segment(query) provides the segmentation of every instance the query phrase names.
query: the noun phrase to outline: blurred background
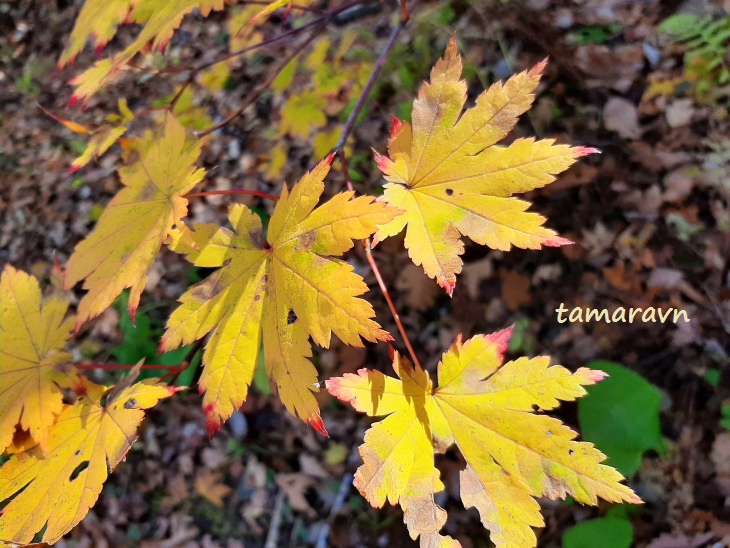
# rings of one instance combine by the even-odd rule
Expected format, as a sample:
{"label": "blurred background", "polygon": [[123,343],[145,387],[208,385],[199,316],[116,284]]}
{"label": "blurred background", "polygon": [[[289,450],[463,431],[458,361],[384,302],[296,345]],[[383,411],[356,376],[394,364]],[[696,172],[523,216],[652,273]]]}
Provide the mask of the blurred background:
{"label": "blurred background", "polygon": [[[374,254],[421,361],[431,372],[459,332],[469,337],[515,325],[509,355],[547,355],[572,370],[588,364],[612,374],[578,404],[565,404],[556,414],[604,451],[646,503],[641,507],[583,507],[570,502],[541,500],[546,527],[537,531],[540,546],[681,548],[730,545],[730,384],[728,376],[730,341],[730,3],[726,0],[446,0],[411,2],[412,17],[395,46],[347,146],[350,178],[358,192],[380,194],[382,181],[369,148],[385,153],[391,115],[407,120],[417,90],[454,33],[463,56],[470,101],[492,83],[550,58],[534,106],[503,144],[523,135],[600,148],[603,154],[585,157],[553,184],[525,196],[560,235],[576,243],[556,250],[496,252],[467,242],[464,269],[451,299],[409,261],[400,237],[384,241]],[[92,512],[59,546],[236,547],[245,546],[411,546],[399,508],[372,509],[350,484],[360,460],[356,449],[369,422],[323,393],[319,399],[330,438],[326,440],[287,414],[260,373],[245,406],[209,441],[196,391],[163,402],[149,414],[138,443],[111,478]],[[278,10],[260,24],[238,29],[263,6],[239,1],[205,19],[195,12],[186,17],[166,51],[135,60],[145,70],[129,70],[81,109],[66,107],[73,89],[66,82],[94,62],[93,46],[54,76],[60,50],[65,46],[81,1],[0,1],[0,267],[8,262],[48,281],[54,257],[63,265],[77,243],[90,231],[119,185],[116,173],[125,150],[119,144],[72,175],[65,174],[72,161],[86,149],[88,137],[71,133],[37,107],[93,128],[101,127],[123,97],[135,114],[168,102],[187,75],[154,70],[200,63],[306,23],[332,3],[294,1],[302,9]],[[398,5],[388,1],[358,4],[331,22],[320,38],[282,72],[249,109],[208,139],[202,162],[208,173],[205,190],[250,189],[277,194],[329,153],[398,17]],[[209,274],[165,250],[153,266],[134,327],[129,320],[123,297],[71,342],[78,363],[179,363],[187,349],[157,358],[156,349],[165,320],[186,287]],[[199,73],[178,102],[175,113],[193,130],[207,127],[228,115],[296,42],[285,40]],[[436,500],[450,512],[445,531],[467,546],[491,546],[474,510],[465,511],[457,497],[461,456],[451,452],[437,458],[446,490]],[[685,311],[691,322],[558,323],[556,307],[568,308],[668,307]],[[368,367],[391,372],[386,345],[352,348],[337,343],[314,354],[322,379]],[[222,222],[230,201],[245,202],[266,218],[272,206],[257,198],[222,196],[191,200],[191,219],[196,222]],[[360,248],[347,257],[368,282],[379,322],[403,344]],[[114,53],[133,40],[139,28],[125,24],[106,48]],[[127,131],[140,136],[155,118],[150,110]],[[345,188],[339,166],[328,179],[328,195]],[[194,366],[179,377],[178,383],[195,385]]]}

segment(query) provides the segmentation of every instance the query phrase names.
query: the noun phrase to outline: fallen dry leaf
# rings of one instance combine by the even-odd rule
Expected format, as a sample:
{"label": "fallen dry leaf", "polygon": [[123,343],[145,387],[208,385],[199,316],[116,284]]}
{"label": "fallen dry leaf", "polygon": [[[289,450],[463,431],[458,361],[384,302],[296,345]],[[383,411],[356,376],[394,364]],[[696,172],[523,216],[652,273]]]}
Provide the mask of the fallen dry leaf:
{"label": "fallen dry leaf", "polygon": [[195,480],[194,485],[196,492],[216,507],[223,507],[223,498],[230,494],[231,488],[220,482],[221,474],[206,470],[198,475]]}

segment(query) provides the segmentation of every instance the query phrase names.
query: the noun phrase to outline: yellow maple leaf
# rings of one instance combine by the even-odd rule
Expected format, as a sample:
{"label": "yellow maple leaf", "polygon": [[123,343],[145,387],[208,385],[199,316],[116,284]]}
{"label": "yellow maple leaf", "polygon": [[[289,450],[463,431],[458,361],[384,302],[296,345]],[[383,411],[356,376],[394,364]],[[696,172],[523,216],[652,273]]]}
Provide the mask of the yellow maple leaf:
{"label": "yellow maple leaf", "polygon": [[107,0],[100,2],[92,0],[85,2],[76,20],[69,39],[69,44],[62,53],[58,65],[62,67],[74,59],[78,53],[82,51],[86,43],[91,40],[95,41],[97,55],[105,45],[116,34],[118,25],[126,19],[136,0]]}
{"label": "yellow maple leaf", "polygon": [[[223,10],[227,0],[137,0],[131,2],[132,10],[128,18],[132,22],[144,25],[136,39],[122,51],[110,58],[97,61],[94,65],[69,82],[76,88],[68,104],[73,105],[80,101],[85,103],[88,98],[110,82],[113,76],[136,55],[149,45],[152,51],[164,50],[184,17],[196,8],[206,18],[212,11]],[[89,23],[84,18],[84,30],[79,32],[78,39],[74,40],[62,57],[62,61],[70,56],[72,52],[80,51],[85,41],[92,36],[92,31],[88,29]],[[110,26],[105,23],[101,26],[111,38],[116,31],[116,23]],[[87,4],[99,2],[96,0],[87,0]],[[83,9],[80,17],[85,13]]]}
{"label": "yellow maple leaf", "polygon": [[93,159],[101,156],[125,133],[129,125],[134,120],[134,115],[128,107],[125,99],[120,99],[118,105],[120,115],[113,114],[106,117],[106,123],[93,132],[91,137],[83,153],[77,158],[73,162],[68,171],[69,174],[74,173]]}
{"label": "yellow maple leaf", "polygon": [[140,160],[118,171],[124,188],[109,203],[93,232],[77,246],[67,265],[65,282],[67,290],[81,280],[85,280],[83,288],[89,290],[78,306],[77,328],[88,319],[96,316],[108,307],[124,288],[130,287],[129,310],[133,318],[146,282],[147,273],[164,239],[187,213],[187,200],[183,196],[204,178],[204,170],[194,168],[201,149],[200,141],[186,141],[185,128],[169,113],[166,118],[163,138],[153,142],[148,149],[142,151]]}
{"label": "yellow maple leaf", "polygon": [[443,453],[454,442],[468,463],[461,475],[461,498],[466,507],[476,507],[496,546],[535,546],[537,540],[531,528],[544,525],[534,497],[562,498],[569,494],[580,503],[596,504],[598,496],[612,502],[641,502],[631,489],[619,483],[623,478],[618,471],[601,463],[606,457],[590,443],[573,441],[577,434],[555,419],[532,411],[554,409],[560,400],[571,401],[586,394],[582,386],[600,381],[606,375],[582,367],[573,374],[561,366],[549,366],[549,357],[522,358],[503,364],[503,357],[512,329],[490,335],[476,336],[462,344],[461,336],[443,356],[438,368],[439,387],[434,388],[428,374],[395,353],[393,366],[399,379],[366,369],[325,382],[330,393],[370,416],[389,415],[368,430],[360,452],[364,463],[355,474],[355,485],[374,507],[380,507],[387,501],[401,504],[412,537],[421,536],[421,546],[450,546],[456,542],[437,533],[446,520],[446,512],[434,503],[434,494],[444,488],[434,464],[434,452]]}
{"label": "yellow maple leaf", "polygon": [[96,501],[109,472],[124,458],[137,437],[137,429],[145,415],[144,410],[151,408],[161,399],[169,397],[180,389],[159,383],[154,379],[149,379],[123,389],[114,396],[108,393],[106,404],[100,403],[107,389],[83,378],[84,391],[74,405],[66,405],[49,432],[46,453],[36,448],[12,455],[0,468],[0,502],[13,498],[3,509],[0,519],[0,537],[1,541],[27,544],[46,525],[41,541],[52,544],[81,521]]}
{"label": "yellow maple leaf", "polygon": [[62,388],[69,387],[77,380],[75,370],[70,366],[71,356],[62,351],[70,334],[73,323],[73,317],[65,317],[69,301],[58,294],[43,300],[38,281],[33,277],[6,264],[0,277],[0,452],[4,452],[12,443],[17,427],[27,432],[34,442],[46,446],[48,432],[62,409]]}
{"label": "yellow maple leaf", "polygon": [[352,247],[352,239],[366,238],[374,232],[376,225],[387,222],[400,212],[365,196],[352,199],[353,193],[344,191],[315,209],[324,188],[323,180],[330,168],[331,155],[302,178],[289,192],[285,186],[270,221],[265,239],[260,218],[245,205],[233,204],[228,213],[233,231],[209,223],[173,233],[171,249],[188,255],[188,260],[198,266],[221,268],[188,290],[180,299],[182,305],[171,314],[160,348],[166,351],[192,342],[213,331],[203,356],[204,368],[200,381],[209,432],[213,433],[244,401],[258,362],[258,355],[262,343],[266,372],[287,409],[326,435],[313,392],[318,390],[317,370],[307,358],[312,356],[309,336],[320,346],[329,347],[332,332],[349,345],[362,346],[361,337],[370,341],[386,340],[390,338],[372,318],[374,314],[371,304],[357,297],[367,292],[367,286],[349,264],[335,258]]}
{"label": "yellow maple leaf", "polygon": [[430,83],[424,84],[413,104],[412,125],[393,118],[388,157],[375,153],[378,166],[388,182],[381,199],[407,212],[379,230],[375,237],[375,243],[406,230],[405,245],[414,263],[422,266],[429,277],[434,278],[451,295],[462,266],[463,236],[494,249],[509,250],[511,246],[530,249],[571,243],[542,226],[545,219],[538,214],[526,212],[529,203],[510,197],[513,193],[524,192],[549,184],[580,157],[597,151],[591,148],[555,145],[553,140],[516,139],[509,147],[494,145],[511,131],[518,119],[531,105],[545,62],[536,65],[532,70],[512,76],[506,83],[496,83],[478,97],[475,106],[461,113],[466,99],[466,82],[461,80],[462,64],[453,37],[444,56],[432,69]]}

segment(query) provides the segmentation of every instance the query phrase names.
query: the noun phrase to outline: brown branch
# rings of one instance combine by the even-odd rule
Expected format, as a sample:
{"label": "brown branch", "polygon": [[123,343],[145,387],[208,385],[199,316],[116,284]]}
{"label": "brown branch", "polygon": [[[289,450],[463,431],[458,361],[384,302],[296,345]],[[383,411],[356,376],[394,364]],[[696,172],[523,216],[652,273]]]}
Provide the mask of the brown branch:
{"label": "brown branch", "polygon": [[[136,365],[102,364],[74,364],[74,368],[81,370],[103,369],[108,370],[127,370],[136,367]],[[153,364],[143,364],[141,367],[142,370],[168,370],[177,366]]]}
{"label": "brown branch", "polygon": [[293,52],[282,60],[269,74],[266,79],[259,84],[246,98],[241,106],[221,121],[206,129],[194,133],[199,138],[203,137],[223,127],[239,116],[258,98],[261,93],[267,89],[280,73],[288,64],[305,50],[307,46],[317,38],[327,25],[325,20],[311,33],[309,37],[296,47]]}
{"label": "brown branch", "polygon": [[371,241],[368,239],[363,241],[368,261],[390,310],[414,365],[421,369],[421,366],[394,305],[372,254],[371,247]]}
{"label": "brown branch", "polygon": [[187,199],[192,198],[218,195],[251,195],[275,201],[279,200],[279,196],[253,190],[235,189],[231,189],[229,190],[221,190],[200,192],[183,195],[183,197]]}
{"label": "brown branch", "polygon": [[346,123],[342,133],[334,148],[335,151],[343,148],[349,136],[353,129],[359,115],[363,108],[372,89],[386,62],[398,36],[405,25],[407,20],[400,20],[398,24],[394,28],[385,47],[374,66],[370,75]]}

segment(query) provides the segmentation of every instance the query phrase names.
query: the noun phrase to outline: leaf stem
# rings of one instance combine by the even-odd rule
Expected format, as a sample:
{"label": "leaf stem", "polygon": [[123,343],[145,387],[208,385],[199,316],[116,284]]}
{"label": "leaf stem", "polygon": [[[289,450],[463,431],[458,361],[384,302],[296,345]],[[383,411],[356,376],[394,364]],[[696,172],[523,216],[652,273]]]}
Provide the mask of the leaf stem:
{"label": "leaf stem", "polygon": [[389,292],[383,280],[372,253],[370,239],[366,239],[363,243],[368,261],[377,281],[383,295],[388,305],[414,365],[419,368],[422,368],[409,339],[392,300],[390,297]]}
{"label": "leaf stem", "polygon": [[251,195],[275,201],[279,200],[279,196],[253,190],[237,189],[230,189],[228,190],[219,190],[185,194],[183,197],[187,199],[201,197],[217,195]]}
{"label": "leaf stem", "polygon": [[[372,89],[386,62],[398,36],[407,22],[407,17],[404,21],[402,18],[392,31],[384,50],[381,53],[373,68],[371,73],[357,100],[356,104],[347,120],[342,133],[334,148],[336,150],[341,149],[345,144],[349,136],[353,129],[358,117],[364,106]],[[402,5],[405,5],[403,0]]]}
{"label": "leaf stem", "polygon": [[222,128],[240,115],[258,98],[261,93],[267,89],[285,67],[294,59],[299,55],[319,36],[326,26],[327,21],[323,20],[307,38],[296,47],[292,53],[284,58],[269,74],[245,99],[240,107],[219,122],[204,130],[194,133],[199,139]]}

